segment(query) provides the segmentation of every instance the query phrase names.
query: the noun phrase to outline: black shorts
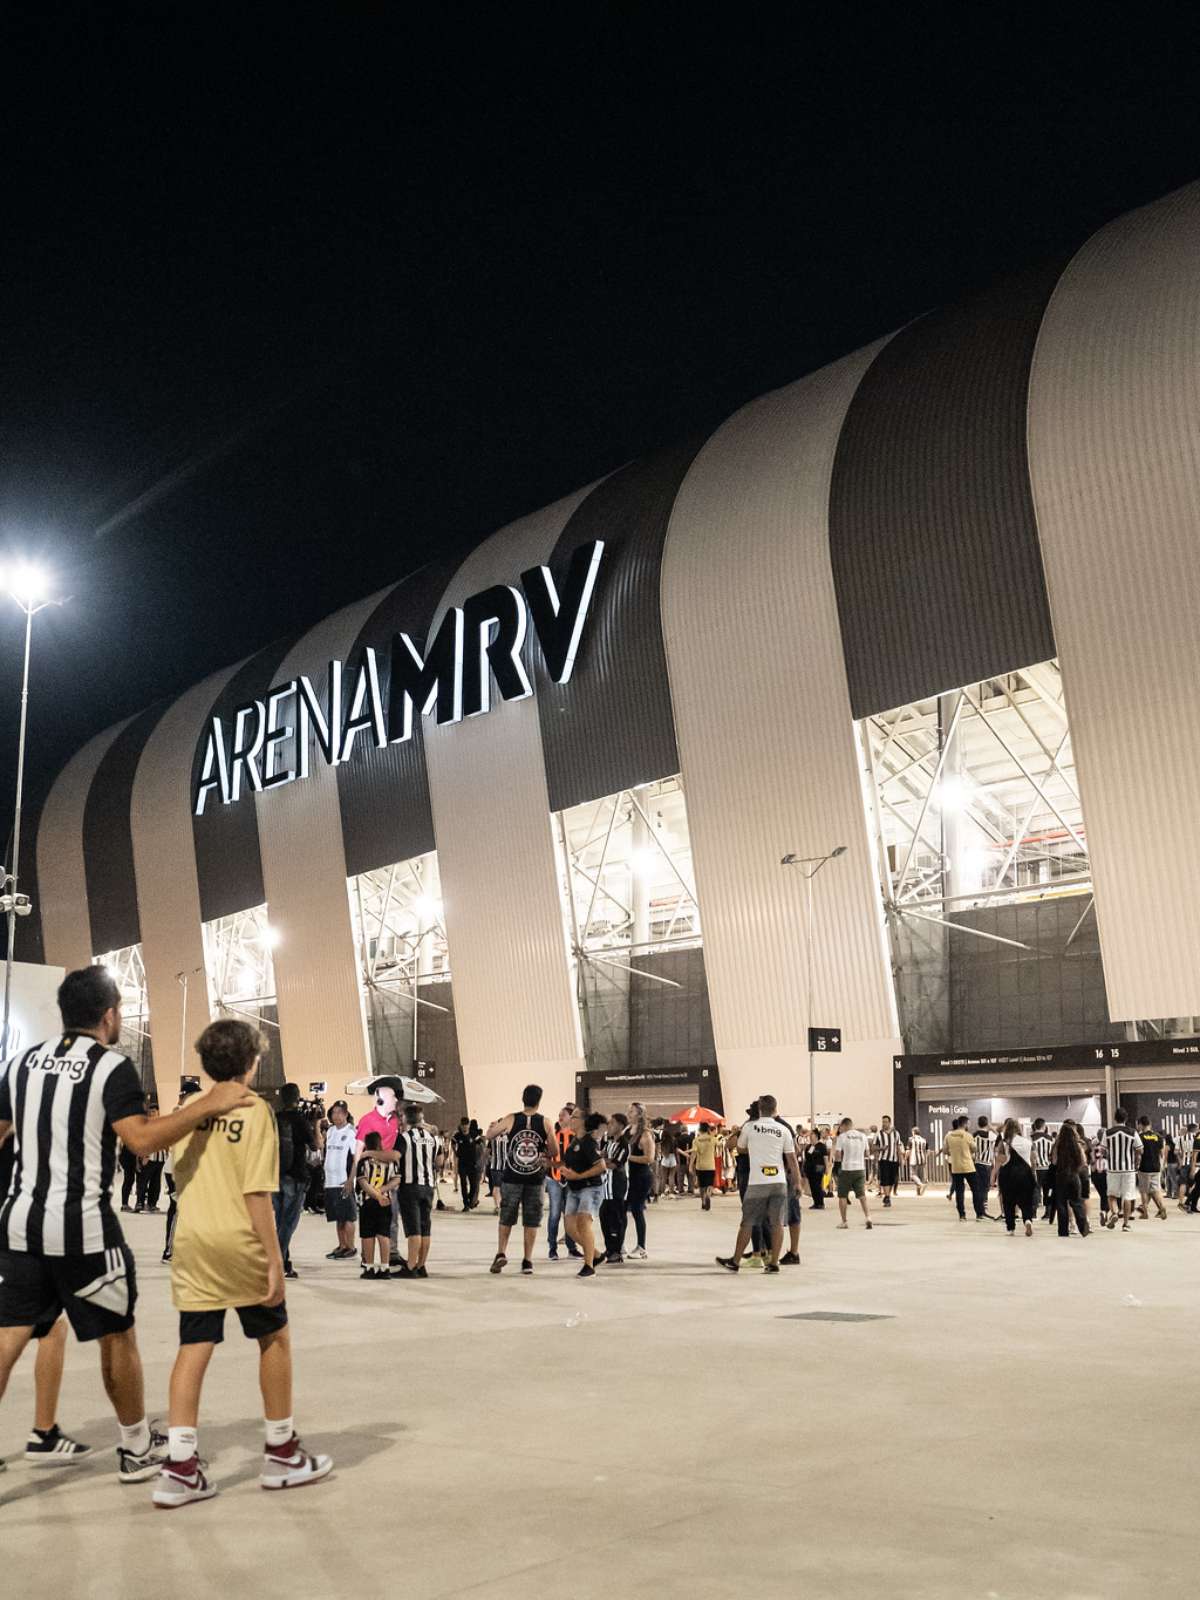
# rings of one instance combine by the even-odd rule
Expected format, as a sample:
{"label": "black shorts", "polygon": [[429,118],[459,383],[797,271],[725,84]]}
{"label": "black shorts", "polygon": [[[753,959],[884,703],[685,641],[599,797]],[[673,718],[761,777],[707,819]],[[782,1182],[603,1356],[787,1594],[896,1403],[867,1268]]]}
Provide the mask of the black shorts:
{"label": "black shorts", "polygon": [[699,1169],[696,1174],[700,1188],[705,1189],[713,1186],[715,1179],[715,1171]]}
{"label": "black shorts", "polygon": [[[225,1309],[180,1312],[180,1344],[222,1343],[224,1336]],[[256,1305],[234,1308],[245,1336],[252,1339],[259,1339],[282,1329],[289,1323],[285,1302],[273,1307]]]}
{"label": "black shorts", "polygon": [[434,1193],[432,1187],[421,1185],[402,1184],[397,1191],[398,1206],[401,1225],[406,1238],[430,1236]]}
{"label": "black shorts", "polygon": [[326,1221],[333,1223],[354,1223],[357,1219],[357,1208],[353,1194],[347,1194],[341,1186],[324,1188],[324,1205]]}
{"label": "black shorts", "polygon": [[360,1239],[377,1238],[391,1238],[392,1211],[390,1203],[382,1204],[372,1198],[365,1198],[359,1210],[359,1227]]}
{"label": "black shorts", "polygon": [[54,1257],[14,1251],[0,1251],[0,1327],[32,1327],[39,1338],[44,1335],[64,1310],[78,1341],[88,1342],[132,1328],[137,1297],[136,1269],[131,1251],[123,1244],[93,1255]]}
{"label": "black shorts", "polygon": [[896,1187],[899,1180],[899,1163],[894,1161],[880,1160],[878,1164],[878,1179],[881,1187]]}

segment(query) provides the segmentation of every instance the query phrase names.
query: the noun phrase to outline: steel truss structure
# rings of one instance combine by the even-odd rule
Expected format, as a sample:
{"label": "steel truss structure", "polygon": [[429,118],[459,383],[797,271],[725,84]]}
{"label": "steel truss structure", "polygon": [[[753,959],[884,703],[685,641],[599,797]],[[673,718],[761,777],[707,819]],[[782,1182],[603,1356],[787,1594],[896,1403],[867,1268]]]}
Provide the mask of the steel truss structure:
{"label": "steel truss structure", "polygon": [[377,1070],[393,1069],[419,1058],[419,1018],[422,1009],[445,1013],[451,1009],[420,994],[421,984],[451,981],[436,855],[432,853],[356,876],[348,881],[351,911],[373,1063]]}
{"label": "steel truss structure", "polygon": [[889,916],[953,926],[976,937],[1018,943],[951,921],[954,914],[976,906],[1007,904],[1064,893],[1086,897],[1072,940],[1092,910],[1090,863],[1058,662],[1050,661],[864,720],[856,724],[884,904]]}
{"label": "steel truss structure", "polygon": [[[107,967],[120,989],[122,1024],[118,1047],[138,1065],[144,1084],[152,1069],[149,999],[141,945],[136,944],[96,956],[93,963]],[[148,1087],[153,1087],[152,1076]]]}
{"label": "steel truss structure", "polygon": [[[1080,909],[1065,942],[1070,948],[1095,912],[1087,838],[1058,663],[1052,660],[866,719],[856,724],[868,814],[876,844],[878,874],[895,950],[898,923],[951,928],[971,937],[1027,950],[1022,942],[954,920],[968,910],[1066,896],[1080,897]],[[1195,1018],[1174,1018],[1128,1022],[1130,1038],[1194,1033]]]}
{"label": "steel truss structure", "polygon": [[628,1047],[628,1003],[631,974],[676,990],[683,985],[637,957],[700,946],[701,932],[682,780],[676,776],[578,806],[555,816],[562,893],[587,1057],[591,1063],[622,1064]]}
{"label": "steel truss structure", "polygon": [[268,907],[263,904],[203,924],[202,929],[206,971],[211,1011],[214,1016],[230,1015],[245,1019],[278,1032],[278,1025],[271,1012],[276,1002],[273,950],[276,940],[268,919]]}
{"label": "steel truss structure", "polygon": [[[638,789],[626,790],[557,815],[573,954],[581,960],[637,971],[625,958],[643,951],[695,946],[700,943],[699,909],[694,888],[691,850],[681,778],[673,777]],[[669,982],[647,971],[643,975],[655,981]],[[618,951],[619,959],[605,954]]]}

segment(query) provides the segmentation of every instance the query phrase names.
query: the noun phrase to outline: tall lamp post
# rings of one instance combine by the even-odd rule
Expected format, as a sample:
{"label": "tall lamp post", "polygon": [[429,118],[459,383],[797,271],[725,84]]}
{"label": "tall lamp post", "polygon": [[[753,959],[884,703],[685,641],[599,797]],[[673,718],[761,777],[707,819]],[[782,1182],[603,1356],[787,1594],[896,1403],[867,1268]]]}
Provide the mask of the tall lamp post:
{"label": "tall lamp post", "polygon": [[815,1127],[815,1054],[811,1047],[811,1030],[813,1025],[814,951],[813,928],[813,882],[817,874],[826,863],[843,855],[848,848],[841,844],[827,854],[811,858],[798,858],[791,852],[781,858],[781,866],[801,868],[806,881],[806,1026],[809,1031],[809,1125]]}
{"label": "tall lamp post", "polygon": [[2,1025],[0,1029],[0,1060],[8,1054],[10,1027],[11,995],[16,923],[18,917],[28,915],[32,909],[29,897],[18,892],[19,860],[31,647],[33,616],[50,605],[63,603],[45,597],[46,581],[37,569],[23,565],[8,573],[0,572],[0,591],[9,593],[25,614],[24,651],[20,707],[19,736],[11,863],[1,882],[0,908],[6,916],[7,936]]}

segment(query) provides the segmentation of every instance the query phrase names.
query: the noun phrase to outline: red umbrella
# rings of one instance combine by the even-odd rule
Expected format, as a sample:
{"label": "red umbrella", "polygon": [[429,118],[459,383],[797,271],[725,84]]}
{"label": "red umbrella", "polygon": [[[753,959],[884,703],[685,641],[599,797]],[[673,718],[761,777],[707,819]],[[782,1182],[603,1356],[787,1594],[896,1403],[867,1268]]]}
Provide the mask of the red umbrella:
{"label": "red umbrella", "polygon": [[694,1124],[707,1124],[716,1125],[723,1124],[724,1118],[710,1109],[697,1105],[692,1105],[681,1110],[672,1115],[668,1120],[673,1123]]}

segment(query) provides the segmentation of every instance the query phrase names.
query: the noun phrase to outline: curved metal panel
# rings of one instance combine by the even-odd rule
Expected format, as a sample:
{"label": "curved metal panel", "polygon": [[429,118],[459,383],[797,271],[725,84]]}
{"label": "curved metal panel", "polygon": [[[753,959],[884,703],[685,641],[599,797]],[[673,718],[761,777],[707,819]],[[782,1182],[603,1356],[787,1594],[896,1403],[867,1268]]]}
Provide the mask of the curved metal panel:
{"label": "curved metal panel", "polygon": [[1006,281],[956,307],[932,313],[900,331],[884,346],[854,395],[838,441],[830,494],[830,539],[852,708],[858,718],[1049,658],[1055,653],[1028,478],[1026,446],[1026,404],[1029,368],[1043,311],[1064,264],[1060,261]]}
{"label": "curved metal panel", "polygon": [[168,706],[147,739],[134,773],[129,795],[129,824],[159,1106],[167,1109],[175,1103],[179,1075],[196,1070],[192,1046],[210,1019],[201,927],[202,917],[192,814],[194,754],[215,700],[241,667],[238,663],[204,680]]}
{"label": "curved metal panel", "polygon": [[[834,1074],[819,1080],[818,1110],[877,1114],[889,1105],[897,1025],[854,735],[829,550],[829,488],[837,437],[856,387],[881,348],[878,344],[742,409],[701,449],[676,498],[663,560],[662,601],[666,651],[686,795],[714,1031],[725,1106],[737,1111],[759,1092],[775,1092],[793,1111],[808,1099],[803,1067],[809,1023],[841,1026],[846,1047]],[[814,1015],[807,1008],[805,882],[800,872],[780,867],[784,853],[816,858],[841,844],[848,850],[815,880]]]}
{"label": "curved metal panel", "polygon": [[1075,257],[1051,300],[1038,342],[1030,391],[1029,439],[1032,481],[1088,839],[1110,1014],[1119,1020],[1200,1015],[1200,861],[1193,842],[1200,789],[1200,685],[1196,639],[1200,589],[1200,184],[1193,184],[1102,229]]}
{"label": "curved metal panel", "polygon": [[134,718],[109,748],[100,763],[86,801],[83,819],[83,846],[93,952],[97,954],[124,948],[141,941],[130,813],[131,794],[138,763],[148,739],[164,713],[167,704],[161,701]]}
{"label": "curved metal panel", "polygon": [[[418,723],[411,738],[380,750],[361,742],[350,760],[336,769],[347,874],[353,876],[433,851],[434,838],[425,761],[423,727]],[[453,564],[435,561],[389,590],[365,623],[352,647],[352,659],[368,646],[377,650],[381,690],[386,704],[390,694],[391,644],[393,634],[402,630],[423,650],[433,612],[453,573]]]}
{"label": "curved metal panel", "polygon": [[[499,702],[485,715],[442,726],[426,723],[425,744],[461,1056],[468,1102],[475,1116],[490,1116],[519,1104],[520,1088],[532,1077],[543,1084],[548,1100],[574,1097],[575,1072],[583,1067],[579,1017],[569,962],[560,874],[552,829],[537,705],[530,699]],[[512,583],[522,571],[548,560],[568,520],[590,490],[585,489],[492,535],[461,565],[440,605],[435,627],[447,608],[496,583]]]}
{"label": "curved metal panel", "polygon": [[43,806],[37,837],[37,863],[45,962],[72,970],[90,964],[93,955],[84,854],[84,813],[92,783],[104,756],[132,719],[127,719],[95,736],[71,759],[55,781]]}
{"label": "curved metal panel", "polygon": [[[253,798],[269,919],[281,938],[274,955],[280,1045],[285,1070],[290,1080],[304,1084],[313,1078],[328,1082],[331,1093],[341,1098],[346,1084],[369,1072],[366,1026],[350,910],[336,769],[317,758],[305,779],[256,793]],[[344,659],[383,595],[377,594],[333,614],[307,633],[284,658],[271,684],[282,684],[304,673],[320,683],[332,658]]]}
{"label": "curved metal panel", "polygon": [[535,641],[532,647],[550,806],[554,812],[678,773],[679,763],[663,642],[659,596],[662,552],[675,495],[702,441],[696,440],[626,466],[599,484],[581,503],[557,540],[550,564],[556,574],[566,568],[575,549],[593,540],[604,540],[605,551],[575,669],[567,684],[558,684],[550,677]]}
{"label": "curved metal panel", "polygon": [[[202,920],[206,922],[260,905],[265,898],[255,808],[247,803],[222,805],[209,801],[202,816],[193,818],[194,848],[200,892]],[[196,734],[191,781],[192,794],[199,779],[203,754],[203,736],[211,716],[221,716],[227,729],[237,708],[263,696],[275,680],[276,670],[296,641],[289,639],[277,640],[241,663],[209,709]]]}

